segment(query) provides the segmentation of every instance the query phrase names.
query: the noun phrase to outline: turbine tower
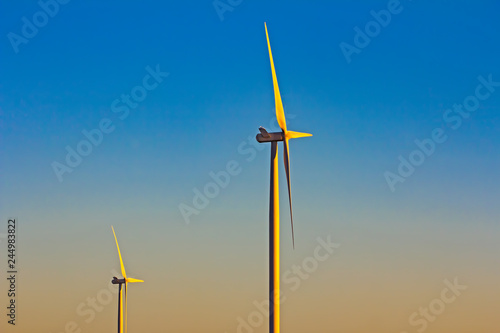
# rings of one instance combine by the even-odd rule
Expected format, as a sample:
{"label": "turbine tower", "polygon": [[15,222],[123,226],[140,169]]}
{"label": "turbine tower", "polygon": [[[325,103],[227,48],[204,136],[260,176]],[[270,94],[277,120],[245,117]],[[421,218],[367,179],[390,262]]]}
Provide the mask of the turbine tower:
{"label": "turbine tower", "polygon": [[290,210],[292,238],[292,243],[294,248],[294,243],[293,220],[290,181],[289,139],[311,136],[313,134],[288,131],[286,125],[286,121],[283,107],[278,85],[267,29],[267,25],[265,24],[266,35],[272,73],[277,121],[282,131],[280,132],[269,133],[262,127],[259,128],[260,134],[257,134],[256,138],[259,143],[271,142],[270,198],[269,215],[269,235],[270,239],[269,266],[270,270],[269,287],[270,306],[269,329],[269,333],[280,333],[280,258],[279,215],[279,197],[278,174],[278,142],[282,140],[283,144],[284,163],[287,181]]}
{"label": "turbine tower", "polygon": [[[112,229],[116,244],[120,261],[121,268],[121,272],[123,276],[122,280],[117,278],[118,277],[113,277],[112,284],[119,284],[118,313],[118,333],[122,333],[127,332],[127,284],[130,283],[144,282],[145,281],[132,278],[127,278],[126,273],[123,262],[115,232],[112,225]],[[123,308],[122,285],[124,285],[125,310],[125,316],[123,316]],[[125,317],[125,327],[123,324],[123,317]]]}

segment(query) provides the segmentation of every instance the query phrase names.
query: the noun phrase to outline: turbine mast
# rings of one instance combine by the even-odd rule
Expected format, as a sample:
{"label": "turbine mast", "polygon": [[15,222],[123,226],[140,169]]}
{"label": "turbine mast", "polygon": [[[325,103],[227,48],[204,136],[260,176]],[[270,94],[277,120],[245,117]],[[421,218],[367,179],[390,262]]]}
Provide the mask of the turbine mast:
{"label": "turbine mast", "polygon": [[119,294],[118,305],[118,333],[122,333],[122,301],[121,297],[122,285],[120,282],[119,287],[119,291],[118,296]]}
{"label": "turbine mast", "polygon": [[270,270],[269,283],[270,314],[269,329],[270,333],[280,333],[280,303],[279,299],[280,295],[280,244],[279,211],[279,192],[278,169],[278,152],[277,141],[273,141],[271,144],[271,163],[270,186],[269,228],[269,241],[270,245],[269,250],[269,272]]}

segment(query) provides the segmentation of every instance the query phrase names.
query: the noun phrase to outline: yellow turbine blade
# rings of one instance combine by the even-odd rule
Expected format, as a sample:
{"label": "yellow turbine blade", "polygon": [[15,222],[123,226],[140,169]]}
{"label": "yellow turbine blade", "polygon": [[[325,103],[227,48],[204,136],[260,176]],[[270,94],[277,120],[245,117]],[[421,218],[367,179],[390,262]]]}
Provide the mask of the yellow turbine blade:
{"label": "yellow turbine blade", "polygon": [[286,134],[286,138],[288,139],[304,137],[309,137],[313,135],[309,133],[296,132],[292,131],[291,131],[287,131]]}
{"label": "yellow turbine blade", "polygon": [[291,192],[290,171],[290,165],[289,144],[289,138],[285,137],[284,142],[283,140],[284,146],[284,163],[287,182],[288,192],[290,210],[291,226],[292,241],[293,247],[294,249],[294,232],[293,223],[292,202]]}
{"label": "yellow turbine blade", "polygon": [[272,55],[270,43],[268,35],[267,26],[265,22],[266,35],[269,52],[270,61],[272,72],[273,83],[275,99],[276,113],[278,123],[280,127],[285,133],[287,132],[285,115],[278,85],[277,77],[276,76],[274,63]]}
{"label": "yellow turbine blade", "polygon": [[126,279],[126,274],[122,258],[120,251],[120,250],[116,236],[113,226],[112,227],[112,228],[115,240],[117,247],[118,252],[120,261],[121,269],[122,274],[125,279]]}
{"label": "yellow turbine blade", "polygon": [[134,283],[143,282],[145,281],[137,279],[131,278],[127,278],[126,281],[128,283]]}
{"label": "yellow turbine blade", "polygon": [[312,136],[313,134],[290,131],[285,132],[285,137],[283,142],[284,146],[284,161],[287,183],[289,200],[290,212],[291,223],[292,243],[294,248],[294,234],[293,222],[292,201],[291,192],[290,169],[290,164],[289,143],[289,139],[296,138]]}

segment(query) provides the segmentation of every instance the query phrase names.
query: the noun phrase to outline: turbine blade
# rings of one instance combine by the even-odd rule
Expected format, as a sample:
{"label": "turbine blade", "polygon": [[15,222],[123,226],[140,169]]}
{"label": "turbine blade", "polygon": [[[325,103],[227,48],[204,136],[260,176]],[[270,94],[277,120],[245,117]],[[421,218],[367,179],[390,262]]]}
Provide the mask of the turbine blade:
{"label": "turbine blade", "polygon": [[294,233],[293,224],[292,203],[291,193],[290,174],[290,166],[289,151],[288,138],[285,137],[284,142],[283,140],[284,148],[284,162],[287,181],[290,210],[291,226],[292,239],[293,249],[294,247]]}
{"label": "turbine blade", "polygon": [[267,138],[271,137],[270,136],[266,129],[261,126],[260,125],[259,130],[261,133],[263,137]]}
{"label": "turbine blade", "polygon": [[118,252],[120,261],[121,269],[122,274],[125,279],[126,279],[126,274],[122,258],[120,251],[120,250],[117,239],[113,226],[112,227],[112,228],[115,240],[117,247]]}
{"label": "turbine blade", "polygon": [[128,283],[134,283],[143,282],[145,281],[137,279],[131,278],[127,278],[126,281]]}
{"label": "turbine blade", "polygon": [[308,137],[312,136],[312,134],[308,133],[297,132],[293,131],[287,131],[286,133],[286,137],[289,139],[295,138]]}
{"label": "turbine blade", "polygon": [[272,72],[273,83],[275,99],[276,114],[278,123],[280,127],[285,133],[287,132],[286,125],[286,121],[282,102],[281,98],[277,79],[275,69],[270,43],[268,35],[267,26],[265,22],[266,37],[268,46],[270,61]]}

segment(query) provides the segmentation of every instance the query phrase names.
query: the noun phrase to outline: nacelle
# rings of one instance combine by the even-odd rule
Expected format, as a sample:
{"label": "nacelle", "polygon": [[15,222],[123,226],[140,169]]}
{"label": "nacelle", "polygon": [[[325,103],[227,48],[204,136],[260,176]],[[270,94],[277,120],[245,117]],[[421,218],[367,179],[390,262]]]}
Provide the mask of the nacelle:
{"label": "nacelle", "polygon": [[122,279],[118,279],[117,277],[113,277],[112,284],[123,284],[125,283],[125,279],[124,278]]}
{"label": "nacelle", "polygon": [[261,133],[256,135],[256,140],[260,143],[278,141],[284,141],[284,133],[282,132],[276,132],[270,133],[262,127],[260,127],[259,130]]}

